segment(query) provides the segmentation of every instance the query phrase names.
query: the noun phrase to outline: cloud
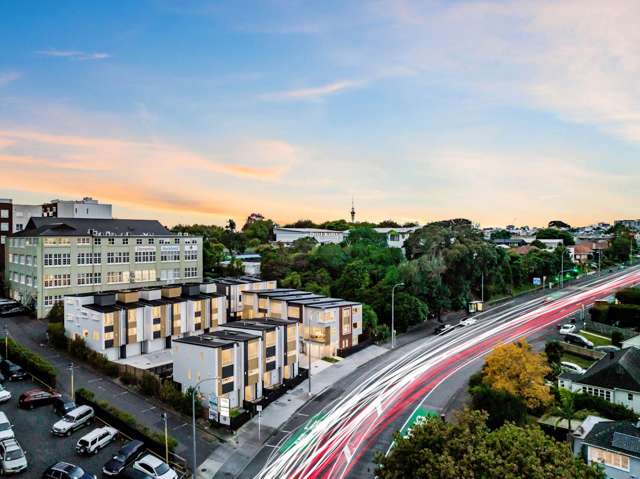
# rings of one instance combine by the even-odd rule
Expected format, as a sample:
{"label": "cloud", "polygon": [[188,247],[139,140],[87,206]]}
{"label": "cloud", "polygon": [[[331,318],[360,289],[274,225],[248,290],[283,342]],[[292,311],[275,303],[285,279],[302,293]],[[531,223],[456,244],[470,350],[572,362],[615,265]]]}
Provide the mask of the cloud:
{"label": "cloud", "polygon": [[0,72],[0,87],[7,85],[15,81],[20,78],[21,78],[22,74],[18,72],[14,71],[8,71],[4,72]]}
{"label": "cloud", "polygon": [[110,58],[111,55],[103,52],[86,52],[74,50],[60,50],[50,49],[48,50],[41,50],[36,52],[37,54],[50,57],[61,58],[65,58],[82,61],[99,60]]}
{"label": "cloud", "polygon": [[264,94],[259,97],[267,101],[284,101],[307,100],[317,100],[324,97],[332,95],[362,86],[366,82],[351,80],[343,80],[316,87],[289,90],[285,91]]}

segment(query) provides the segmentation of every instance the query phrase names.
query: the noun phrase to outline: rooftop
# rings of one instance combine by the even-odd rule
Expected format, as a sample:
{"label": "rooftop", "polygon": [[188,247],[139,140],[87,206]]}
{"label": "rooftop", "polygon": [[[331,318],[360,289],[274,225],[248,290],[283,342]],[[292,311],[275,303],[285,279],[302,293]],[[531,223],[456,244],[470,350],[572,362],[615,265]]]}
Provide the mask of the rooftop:
{"label": "rooftop", "polygon": [[51,236],[133,236],[178,236],[171,232],[155,220],[108,219],[78,218],[36,217],[32,217],[23,230],[12,235],[18,237]]}
{"label": "rooftop", "polygon": [[583,374],[571,379],[581,384],[585,384],[610,389],[616,388],[633,391],[640,391],[640,349],[633,347],[624,349],[606,354],[606,355],[593,365]]}
{"label": "rooftop", "polygon": [[640,458],[640,430],[635,423],[628,421],[611,421],[607,422],[600,422],[594,425],[583,441],[589,444],[624,453],[624,454]]}
{"label": "rooftop", "polygon": [[199,335],[191,336],[180,338],[173,340],[174,343],[181,343],[206,347],[213,348],[221,348],[225,349],[228,348],[233,347],[234,341],[225,340],[212,336],[208,334]]}

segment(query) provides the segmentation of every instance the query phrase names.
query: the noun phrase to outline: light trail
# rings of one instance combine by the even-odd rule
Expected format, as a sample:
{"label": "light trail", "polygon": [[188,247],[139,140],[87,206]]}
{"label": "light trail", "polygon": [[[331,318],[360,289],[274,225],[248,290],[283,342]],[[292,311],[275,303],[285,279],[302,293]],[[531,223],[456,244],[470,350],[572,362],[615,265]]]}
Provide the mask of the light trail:
{"label": "light trail", "polygon": [[284,452],[275,449],[264,467],[256,477],[260,479],[290,478],[295,479],[344,478],[382,431],[410,406],[422,399],[450,376],[470,362],[484,356],[499,344],[511,342],[534,333],[577,312],[582,305],[588,305],[618,289],[640,282],[640,272],[636,270],[612,279],[596,279],[589,284],[589,289],[579,290],[549,303],[542,298],[532,300],[497,314],[491,311],[479,314],[477,318],[493,316],[489,319],[480,320],[476,326],[453,330],[447,336],[423,343],[399,358],[391,362],[363,380],[359,385],[323,409],[323,419],[315,423],[310,431]]}

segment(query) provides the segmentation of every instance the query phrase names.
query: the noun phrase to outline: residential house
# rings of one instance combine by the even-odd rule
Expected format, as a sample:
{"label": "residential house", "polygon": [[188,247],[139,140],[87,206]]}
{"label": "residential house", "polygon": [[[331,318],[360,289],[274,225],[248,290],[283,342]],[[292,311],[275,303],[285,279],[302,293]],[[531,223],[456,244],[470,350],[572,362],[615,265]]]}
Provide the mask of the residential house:
{"label": "residential house", "polygon": [[224,294],[227,299],[227,305],[226,309],[228,321],[233,321],[242,318],[243,300],[243,293],[246,291],[270,289],[274,289],[278,286],[276,281],[264,280],[258,277],[252,276],[242,276],[240,277],[224,277],[213,279],[211,282],[216,285],[218,294]]}

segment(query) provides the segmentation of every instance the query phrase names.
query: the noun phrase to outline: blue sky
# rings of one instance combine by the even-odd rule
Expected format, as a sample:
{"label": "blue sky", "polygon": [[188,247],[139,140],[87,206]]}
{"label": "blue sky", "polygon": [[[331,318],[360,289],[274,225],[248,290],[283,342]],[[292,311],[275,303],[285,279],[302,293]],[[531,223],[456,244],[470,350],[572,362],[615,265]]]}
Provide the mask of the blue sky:
{"label": "blue sky", "polygon": [[353,195],[360,219],[434,220],[460,215],[484,224],[542,224],[557,217],[578,224],[638,216],[638,143],[640,139],[640,35],[633,19],[638,18],[640,6],[633,2],[560,1],[372,1],[175,2],[163,1],[97,2],[3,2],[0,12],[0,166],[3,172],[2,195],[24,202],[91,195],[114,204],[117,216],[157,217],[169,224],[194,221],[222,224],[229,216],[241,220],[254,210],[282,222],[308,217],[317,220],[347,216]]}

